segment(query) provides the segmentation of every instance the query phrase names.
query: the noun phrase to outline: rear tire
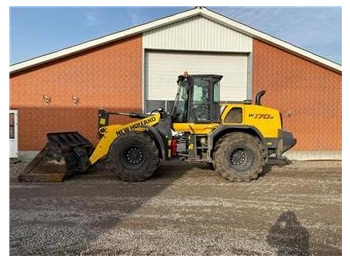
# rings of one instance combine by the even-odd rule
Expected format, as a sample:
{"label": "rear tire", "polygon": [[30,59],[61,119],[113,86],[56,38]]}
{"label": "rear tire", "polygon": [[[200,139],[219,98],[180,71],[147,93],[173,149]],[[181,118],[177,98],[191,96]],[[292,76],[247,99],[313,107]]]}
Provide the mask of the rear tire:
{"label": "rear tire", "polygon": [[159,163],[159,153],[156,144],[148,134],[139,132],[128,132],[118,137],[113,143],[110,150],[110,156],[112,160],[112,169],[114,174],[122,181],[135,182],[143,181],[151,177],[153,173],[156,169]]}
{"label": "rear tire", "polygon": [[258,174],[262,172],[265,163],[264,156],[264,149],[260,140],[246,133],[231,133],[225,135],[216,143],[213,156],[214,162],[213,162],[215,169],[221,176],[230,181],[235,182],[248,182],[258,177]]}

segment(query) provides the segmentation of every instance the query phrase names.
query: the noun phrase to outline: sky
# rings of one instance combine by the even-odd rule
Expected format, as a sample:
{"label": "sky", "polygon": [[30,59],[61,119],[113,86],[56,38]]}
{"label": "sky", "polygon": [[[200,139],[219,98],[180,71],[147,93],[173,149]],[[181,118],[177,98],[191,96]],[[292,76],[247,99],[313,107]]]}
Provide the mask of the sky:
{"label": "sky", "polygon": [[[10,23],[9,33],[10,47],[10,65],[97,38],[187,10],[193,8],[189,6],[183,7],[179,6],[173,7],[103,7],[25,7],[19,6],[17,7],[9,7]],[[291,7],[266,7],[218,6],[220,7],[210,6],[208,8],[227,17],[285,41],[339,64],[342,64],[342,8],[333,6],[325,7],[299,7],[295,6]]]}

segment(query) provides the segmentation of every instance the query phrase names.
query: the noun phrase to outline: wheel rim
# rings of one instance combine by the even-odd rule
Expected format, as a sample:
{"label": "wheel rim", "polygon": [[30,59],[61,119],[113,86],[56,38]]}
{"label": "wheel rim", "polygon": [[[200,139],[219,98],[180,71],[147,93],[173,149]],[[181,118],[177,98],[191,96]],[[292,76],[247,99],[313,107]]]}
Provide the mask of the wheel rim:
{"label": "wheel rim", "polygon": [[123,159],[124,164],[130,167],[134,167],[134,168],[139,166],[143,163],[144,159],[144,155],[142,151],[139,147],[133,146],[134,147],[130,147],[125,150],[124,150],[122,159]]}
{"label": "wheel rim", "polygon": [[230,154],[229,159],[231,167],[236,170],[243,171],[250,168],[249,167],[253,164],[254,157],[253,156],[253,152],[249,149],[245,147],[239,147],[233,149]]}

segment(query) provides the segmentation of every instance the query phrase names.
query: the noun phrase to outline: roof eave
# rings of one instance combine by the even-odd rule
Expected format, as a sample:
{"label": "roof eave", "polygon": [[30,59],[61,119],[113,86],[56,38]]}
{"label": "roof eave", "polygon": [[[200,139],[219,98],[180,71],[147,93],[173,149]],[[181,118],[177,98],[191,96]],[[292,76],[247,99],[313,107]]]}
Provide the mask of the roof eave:
{"label": "roof eave", "polygon": [[287,51],[312,62],[338,73],[342,73],[342,66],[324,58],[302,49],[286,42],[233,20],[203,7],[196,7],[196,8],[144,24],[119,32],[83,43],[78,45],[63,49],[52,53],[35,58],[10,66],[10,74],[11,74],[36,66],[84,51],[119,40],[129,37],[144,33],[146,31],[152,30],[160,27],[199,15],[256,39],[260,40]]}
{"label": "roof eave", "polygon": [[205,17],[234,30],[258,40],[260,40],[267,43],[303,58],[333,71],[340,73],[342,72],[342,66],[329,60],[298,47],[272,36],[235,21],[220,14],[214,12],[205,8],[203,8],[201,14]]}
{"label": "roof eave", "polygon": [[112,34],[99,38],[89,41],[70,47],[63,49],[41,56],[22,62],[15,64],[10,66],[10,74],[16,73],[20,71],[25,70],[31,67],[36,66],[69,56],[78,53],[110,43],[116,41],[126,38],[141,34],[146,31],[152,30],[156,28],[180,21],[184,19],[190,18],[199,14],[201,9],[195,8],[190,10],[183,12],[167,17],[163,18],[128,29]]}

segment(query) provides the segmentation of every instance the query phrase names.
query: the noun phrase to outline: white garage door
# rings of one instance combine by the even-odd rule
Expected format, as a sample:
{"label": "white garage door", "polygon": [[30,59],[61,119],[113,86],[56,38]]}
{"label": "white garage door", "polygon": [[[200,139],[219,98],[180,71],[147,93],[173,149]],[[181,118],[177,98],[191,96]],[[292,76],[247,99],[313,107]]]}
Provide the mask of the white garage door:
{"label": "white garage door", "polygon": [[145,65],[145,89],[146,111],[162,105],[161,101],[172,101],[175,97],[177,89],[177,76],[183,74],[184,71],[188,71],[191,74],[216,74],[223,75],[220,91],[220,97],[221,101],[242,101],[247,99],[247,82],[248,76],[247,72],[248,62],[248,56],[245,54],[227,54],[189,53],[176,53],[148,51],[146,54]]}

